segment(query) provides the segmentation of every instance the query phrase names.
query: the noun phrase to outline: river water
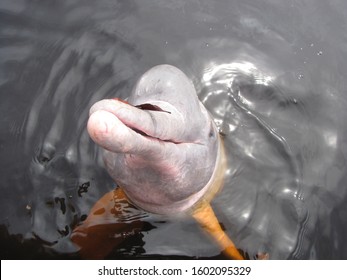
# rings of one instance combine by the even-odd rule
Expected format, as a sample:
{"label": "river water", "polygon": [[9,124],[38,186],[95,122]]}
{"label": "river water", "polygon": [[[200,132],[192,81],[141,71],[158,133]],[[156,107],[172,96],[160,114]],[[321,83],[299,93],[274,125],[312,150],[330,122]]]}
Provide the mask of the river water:
{"label": "river water", "polygon": [[[154,65],[166,63],[177,66],[193,80],[200,99],[211,113],[223,135],[228,156],[228,168],[223,189],[212,205],[222,225],[238,247],[252,259],[258,252],[267,252],[271,259],[347,259],[347,191],[346,178],[347,136],[347,2],[342,0],[262,1],[211,0],[177,1],[53,0],[49,1],[2,0],[0,4],[0,191],[0,237],[2,258],[80,258],[77,248],[70,240],[72,229],[84,219],[95,202],[105,193],[116,187],[104,169],[99,151],[85,131],[89,107],[98,100],[113,97],[126,98],[140,75]],[[119,241],[106,258],[223,258],[219,249],[201,230],[193,219],[176,219],[160,217],[134,209],[121,222],[127,225],[123,233],[115,233]]]}

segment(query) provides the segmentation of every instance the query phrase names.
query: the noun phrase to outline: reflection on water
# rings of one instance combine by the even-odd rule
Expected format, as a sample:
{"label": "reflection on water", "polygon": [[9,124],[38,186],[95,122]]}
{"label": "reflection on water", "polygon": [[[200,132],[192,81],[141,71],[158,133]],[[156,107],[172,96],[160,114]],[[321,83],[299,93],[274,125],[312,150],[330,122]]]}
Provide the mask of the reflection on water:
{"label": "reflection on water", "polygon": [[[308,1],[304,4],[285,1],[202,1],[159,1],[149,4],[139,1],[49,1],[6,1],[0,3],[0,95],[0,133],[1,173],[0,234],[3,258],[78,258],[77,249],[70,239],[72,231],[86,216],[96,201],[115,186],[104,170],[98,149],[87,135],[85,127],[89,108],[95,101],[110,97],[126,98],[138,77],[153,65],[167,63],[180,67],[193,81],[200,98],[213,116],[225,140],[229,164],[224,188],[213,203],[216,214],[234,242],[251,257],[260,252],[268,252],[271,258],[311,258],[316,259],[347,258],[347,244],[344,238],[347,233],[347,203],[346,170],[347,142],[345,121],[347,104],[345,50],[346,3],[342,1]],[[193,219],[176,219],[135,212],[119,223],[124,231],[117,238],[117,246],[109,253],[108,258],[182,257],[207,258],[219,256],[220,250],[201,231]]]}

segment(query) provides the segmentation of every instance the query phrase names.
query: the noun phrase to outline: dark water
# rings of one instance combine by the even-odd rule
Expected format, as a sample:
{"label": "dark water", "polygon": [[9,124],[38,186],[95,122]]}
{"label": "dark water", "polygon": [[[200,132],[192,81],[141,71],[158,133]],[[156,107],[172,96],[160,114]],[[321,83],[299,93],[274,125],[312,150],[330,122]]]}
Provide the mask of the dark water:
{"label": "dark water", "polygon": [[[237,246],[251,257],[258,252],[268,252],[272,259],[347,259],[347,202],[346,169],[347,145],[347,2],[342,0],[280,1],[276,0],[248,1],[158,1],[91,1],[49,1],[1,0],[0,5],[0,173],[0,233],[2,258],[79,258],[76,247],[70,241],[71,230],[84,219],[95,202],[115,185],[103,169],[98,149],[89,138],[85,128],[89,108],[95,101],[110,97],[126,98],[138,77],[155,64],[169,63],[179,67],[193,80],[200,98],[212,114],[224,135],[229,162],[225,187],[213,203],[217,216]],[[121,236],[122,242],[111,251],[107,258],[170,258],[174,257],[205,258],[221,257],[219,248],[208,239],[192,219],[172,219],[135,211],[124,221],[128,226]],[[143,227],[133,231],[139,221]]]}

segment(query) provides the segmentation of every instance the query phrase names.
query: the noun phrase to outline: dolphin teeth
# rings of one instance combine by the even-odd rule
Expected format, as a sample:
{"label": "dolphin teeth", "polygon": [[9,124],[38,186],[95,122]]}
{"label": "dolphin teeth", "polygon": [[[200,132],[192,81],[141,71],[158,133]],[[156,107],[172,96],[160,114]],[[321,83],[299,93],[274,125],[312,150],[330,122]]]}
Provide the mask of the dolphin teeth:
{"label": "dolphin teeth", "polygon": [[160,111],[165,112],[171,114],[171,112],[167,111],[164,110],[159,107],[159,106],[147,103],[143,104],[137,105],[135,107],[143,110],[158,111]]}

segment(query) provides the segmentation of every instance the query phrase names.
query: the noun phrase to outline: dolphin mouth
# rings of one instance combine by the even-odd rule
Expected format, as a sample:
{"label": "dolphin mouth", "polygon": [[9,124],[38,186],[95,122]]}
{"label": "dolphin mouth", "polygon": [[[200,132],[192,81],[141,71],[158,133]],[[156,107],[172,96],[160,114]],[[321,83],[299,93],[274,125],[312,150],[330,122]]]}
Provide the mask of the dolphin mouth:
{"label": "dolphin mouth", "polygon": [[157,105],[155,105],[148,103],[143,103],[145,104],[135,105],[136,108],[142,109],[141,110],[158,111],[165,112],[171,114],[171,112],[167,111],[164,110]]}
{"label": "dolphin mouth", "polygon": [[164,140],[160,138],[154,137],[150,135],[147,134],[138,128],[131,127],[127,126],[127,127],[133,131],[149,140],[155,140],[159,141],[172,143],[175,144],[179,144],[179,142],[175,142],[171,140]]}
{"label": "dolphin mouth", "polygon": [[[129,126],[126,124],[125,124],[128,128],[139,134],[147,139],[151,140],[155,140],[159,141],[172,143],[175,144],[179,144],[183,142],[180,142],[168,139],[161,139],[163,138],[153,136],[147,133],[142,129],[140,128],[141,124],[139,124],[135,127],[136,126]],[[162,112],[170,114],[172,113],[169,111],[164,110],[157,105],[152,104],[148,103],[146,103],[142,104],[133,106],[144,111],[153,111]]]}
{"label": "dolphin mouth", "polygon": [[162,151],[169,147],[165,145],[173,145],[186,143],[185,135],[186,125],[185,121],[181,113],[172,105],[166,102],[150,101],[143,104],[136,104],[132,105],[125,101],[117,99],[110,99],[97,102],[91,108],[89,113],[88,128],[89,133],[93,140],[107,150],[115,152],[128,153],[147,153],[147,151]]}

